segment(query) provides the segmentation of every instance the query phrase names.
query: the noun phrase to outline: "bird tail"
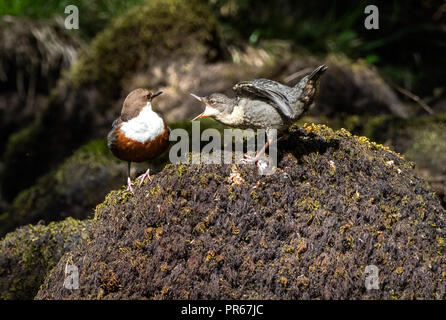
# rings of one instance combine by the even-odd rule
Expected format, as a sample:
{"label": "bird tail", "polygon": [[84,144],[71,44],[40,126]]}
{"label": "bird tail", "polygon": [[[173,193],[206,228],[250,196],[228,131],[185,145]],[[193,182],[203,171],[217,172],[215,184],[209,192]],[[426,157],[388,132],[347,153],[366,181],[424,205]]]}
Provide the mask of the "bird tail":
{"label": "bird tail", "polygon": [[308,80],[316,80],[327,70],[327,66],[325,65],[321,65],[311,72],[308,77]]}

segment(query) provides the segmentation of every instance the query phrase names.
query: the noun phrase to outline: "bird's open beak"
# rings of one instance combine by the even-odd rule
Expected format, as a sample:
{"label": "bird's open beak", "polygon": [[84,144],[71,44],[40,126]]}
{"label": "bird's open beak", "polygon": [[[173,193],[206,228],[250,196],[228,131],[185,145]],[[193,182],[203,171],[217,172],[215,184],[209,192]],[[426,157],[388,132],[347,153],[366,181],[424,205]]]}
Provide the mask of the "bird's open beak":
{"label": "bird's open beak", "polygon": [[151,98],[152,99],[162,94],[163,92],[164,91],[159,91],[155,93],[154,93]]}
{"label": "bird's open beak", "polygon": [[216,109],[210,106],[203,97],[200,97],[192,93],[189,94],[198,100],[203,104],[205,105],[205,110],[200,114],[196,117],[191,120],[192,121],[194,121],[200,118],[203,118],[212,116],[218,113]]}

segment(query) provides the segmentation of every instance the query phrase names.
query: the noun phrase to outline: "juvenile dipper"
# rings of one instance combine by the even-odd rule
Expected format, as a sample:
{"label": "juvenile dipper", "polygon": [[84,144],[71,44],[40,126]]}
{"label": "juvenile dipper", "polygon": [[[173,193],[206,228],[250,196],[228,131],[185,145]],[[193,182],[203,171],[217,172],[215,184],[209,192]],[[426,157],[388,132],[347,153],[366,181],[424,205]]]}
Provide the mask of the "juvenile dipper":
{"label": "juvenile dipper", "polygon": [[[317,92],[320,78],[327,68],[325,65],[321,65],[308,75],[302,78],[293,88],[268,79],[257,79],[250,81],[240,82],[233,87],[236,97],[230,98],[223,94],[219,93],[214,93],[206,97],[201,97],[190,94],[204,104],[205,108],[204,112],[197,116],[192,121],[205,117],[211,117],[220,122],[231,127],[246,129],[265,129],[268,134],[268,130],[274,129],[283,134],[289,127],[307,111],[312,103]],[[273,141],[268,139],[267,143],[252,161],[257,162],[266,149]]]}
{"label": "juvenile dipper", "polygon": [[[162,154],[169,147],[169,129],[161,116],[152,110],[152,100],[161,94],[161,91],[153,93],[146,89],[139,88],[129,93],[124,102],[120,117],[115,120],[112,125],[112,129],[108,135],[108,146],[112,153],[118,158],[128,162],[128,185],[127,190],[133,193],[133,188],[134,184],[131,180],[130,175],[131,162],[141,162],[153,159]],[[146,178],[151,179],[149,168],[145,173],[138,177],[140,187]]]}

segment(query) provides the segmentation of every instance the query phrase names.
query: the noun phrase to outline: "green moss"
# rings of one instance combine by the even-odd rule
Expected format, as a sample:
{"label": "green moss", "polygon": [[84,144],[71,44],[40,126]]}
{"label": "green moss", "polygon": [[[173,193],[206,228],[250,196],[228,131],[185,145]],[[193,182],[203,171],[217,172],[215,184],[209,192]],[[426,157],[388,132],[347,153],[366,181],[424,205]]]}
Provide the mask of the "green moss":
{"label": "green moss", "polygon": [[182,177],[187,171],[187,168],[183,165],[179,165],[178,167],[177,165],[177,169],[176,172],[178,177]]}
{"label": "green moss", "polygon": [[438,236],[436,240],[437,240],[438,251],[437,251],[440,256],[446,252],[446,240],[442,237]]}
{"label": "green moss", "polygon": [[282,278],[281,276],[278,282],[282,285],[282,286],[286,288],[287,287],[288,279],[286,277],[282,276]]}
{"label": "green moss", "polygon": [[251,194],[251,198],[255,200],[259,199],[259,195],[255,192],[257,191],[252,190],[254,191],[251,191],[250,196]]}
{"label": "green moss", "polygon": [[200,222],[194,227],[193,232],[196,233],[205,233],[207,230],[206,226],[204,222]]}
{"label": "green moss", "polygon": [[161,190],[161,189],[158,185],[154,187],[153,186],[150,190],[150,194],[153,196],[156,196]]}
{"label": "green moss", "polygon": [[209,250],[206,255],[204,260],[205,262],[209,262],[214,259],[215,255],[215,252],[213,250]]}

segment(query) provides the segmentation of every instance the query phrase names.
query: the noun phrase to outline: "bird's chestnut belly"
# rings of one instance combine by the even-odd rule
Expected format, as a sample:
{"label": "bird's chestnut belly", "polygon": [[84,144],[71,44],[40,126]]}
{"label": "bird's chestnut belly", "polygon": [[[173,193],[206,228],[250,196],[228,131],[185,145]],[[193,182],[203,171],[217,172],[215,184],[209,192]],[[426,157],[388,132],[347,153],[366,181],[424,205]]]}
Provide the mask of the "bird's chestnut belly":
{"label": "bird's chestnut belly", "polygon": [[115,140],[111,149],[112,153],[117,157],[122,160],[132,162],[140,162],[149,160],[155,158],[164,152],[168,148],[169,144],[169,131],[166,125],[164,132],[158,136],[153,140],[147,141],[146,143],[142,143],[135,140],[129,138],[121,131],[119,127],[115,130]]}

